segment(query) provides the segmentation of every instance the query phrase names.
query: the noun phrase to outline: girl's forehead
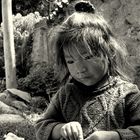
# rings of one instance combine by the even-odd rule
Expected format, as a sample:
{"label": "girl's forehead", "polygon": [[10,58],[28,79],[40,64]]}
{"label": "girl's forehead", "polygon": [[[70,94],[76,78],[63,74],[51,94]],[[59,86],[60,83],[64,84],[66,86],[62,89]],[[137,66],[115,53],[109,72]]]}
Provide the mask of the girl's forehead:
{"label": "girl's forehead", "polygon": [[65,57],[73,57],[80,56],[85,54],[89,54],[91,52],[85,47],[87,46],[76,44],[73,44],[69,45],[65,47],[64,48],[64,53]]}

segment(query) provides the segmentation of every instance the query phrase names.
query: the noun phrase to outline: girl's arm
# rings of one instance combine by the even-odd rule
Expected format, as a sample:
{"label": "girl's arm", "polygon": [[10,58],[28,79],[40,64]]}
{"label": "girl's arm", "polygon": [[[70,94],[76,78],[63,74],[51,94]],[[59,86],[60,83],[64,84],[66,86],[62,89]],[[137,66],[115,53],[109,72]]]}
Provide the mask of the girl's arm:
{"label": "girl's arm", "polygon": [[90,135],[90,136],[85,139],[86,140],[121,140],[121,139],[118,132],[114,131],[95,131],[95,132]]}
{"label": "girl's arm", "polygon": [[[59,94],[60,90],[53,98],[46,111],[44,115],[41,119],[37,121],[35,128],[36,130],[36,134],[37,140],[45,140],[52,139],[52,131],[54,127],[58,125],[59,126],[66,121],[64,120],[60,106],[59,99]],[[60,134],[59,130],[61,129],[58,129],[57,133],[54,134],[57,134],[53,137],[57,137],[57,135],[59,140],[59,132]]]}
{"label": "girl's arm", "polygon": [[[36,134],[37,140],[47,140],[49,139],[54,140],[58,140],[62,138],[68,140],[83,140],[83,133],[82,128],[79,122],[74,121],[70,122],[65,121],[65,120],[62,114],[63,107],[61,107],[65,104],[65,100],[68,101],[64,98],[66,98],[65,92],[66,91],[61,89],[54,97],[52,101],[49,105],[46,112],[45,113],[44,117],[41,119],[36,123]],[[67,94],[68,96],[68,93]]]}
{"label": "girl's arm", "polygon": [[61,134],[61,128],[66,124],[63,123],[59,123],[61,124],[57,124],[53,129],[51,135],[51,139],[54,140],[58,140],[62,137]]}
{"label": "girl's arm", "polygon": [[126,139],[130,140],[128,139],[140,140],[140,91],[136,92],[135,92],[127,95],[126,98],[125,103],[126,101],[126,107],[125,111],[126,110],[125,114],[126,124],[126,129],[118,129],[117,131],[119,134],[122,140],[126,140]]}

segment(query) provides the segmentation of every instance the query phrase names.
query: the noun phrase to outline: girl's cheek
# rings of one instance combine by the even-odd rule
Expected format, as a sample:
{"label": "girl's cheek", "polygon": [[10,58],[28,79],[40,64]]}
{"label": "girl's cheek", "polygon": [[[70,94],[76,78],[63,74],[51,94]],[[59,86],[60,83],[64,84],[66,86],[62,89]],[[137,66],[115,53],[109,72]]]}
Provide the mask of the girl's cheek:
{"label": "girl's cheek", "polygon": [[73,65],[68,65],[68,69],[71,75],[74,74],[75,74],[76,70],[75,66]]}

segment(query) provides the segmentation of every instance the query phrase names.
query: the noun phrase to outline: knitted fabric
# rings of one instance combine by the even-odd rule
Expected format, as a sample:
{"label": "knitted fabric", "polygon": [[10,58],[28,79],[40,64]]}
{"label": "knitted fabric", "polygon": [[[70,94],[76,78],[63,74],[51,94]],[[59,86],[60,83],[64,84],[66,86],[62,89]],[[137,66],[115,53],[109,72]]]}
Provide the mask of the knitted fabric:
{"label": "knitted fabric", "polygon": [[[117,131],[122,139],[127,140],[134,138],[136,140],[140,140],[140,126],[135,128],[129,129],[132,125],[140,125],[140,94],[137,86],[130,83],[122,80],[118,77],[110,77],[109,84],[101,88],[94,90],[89,93],[83,90],[79,89],[76,85],[72,83],[68,84],[60,89],[53,99],[43,119],[39,120],[36,126],[37,134],[38,139],[43,140],[43,136],[45,139],[49,139],[53,128],[56,124],[61,123],[65,123],[73,121],[77,121],[81,124],[84,134],[84,138],[88,137],[90,134],[97,130],[103,130],[107,131],[112,130]],[[54,123],[55,125],[50,125]],[[41,135],[46,135],[44,136]]]}

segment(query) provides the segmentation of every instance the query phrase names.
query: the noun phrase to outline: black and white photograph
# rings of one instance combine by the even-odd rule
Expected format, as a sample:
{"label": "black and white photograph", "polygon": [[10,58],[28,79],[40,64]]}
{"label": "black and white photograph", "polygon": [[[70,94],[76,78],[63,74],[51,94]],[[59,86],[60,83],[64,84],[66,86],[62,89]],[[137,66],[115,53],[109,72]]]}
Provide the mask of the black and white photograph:
{"label": "black and white photograph", "polygon": [[140,0],[0,0],[0,92],[0,140],[140,140]]}

